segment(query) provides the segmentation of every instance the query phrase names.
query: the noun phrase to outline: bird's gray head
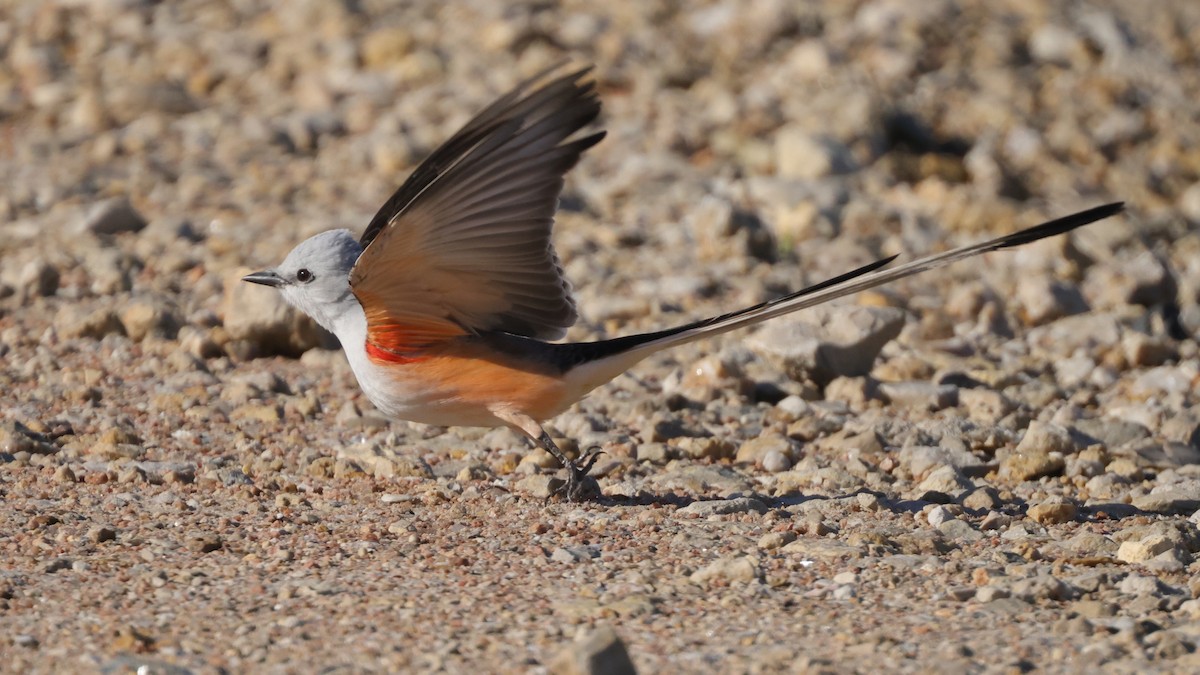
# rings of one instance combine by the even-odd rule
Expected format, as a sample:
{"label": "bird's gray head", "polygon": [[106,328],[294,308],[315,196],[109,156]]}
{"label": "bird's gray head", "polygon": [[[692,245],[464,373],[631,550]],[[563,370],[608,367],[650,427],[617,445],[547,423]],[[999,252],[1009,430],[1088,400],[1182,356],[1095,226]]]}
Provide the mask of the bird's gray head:
{"label": "bird's gray head", "polygon": [[348,276],[363,249],[348,230],[325,231],[302,242],[293,249],[278,267],[244,276],[242,280],[278,288],[288,302],[315,320],[327,330],[336,333],[335,323],[358,303],[351,290]]}

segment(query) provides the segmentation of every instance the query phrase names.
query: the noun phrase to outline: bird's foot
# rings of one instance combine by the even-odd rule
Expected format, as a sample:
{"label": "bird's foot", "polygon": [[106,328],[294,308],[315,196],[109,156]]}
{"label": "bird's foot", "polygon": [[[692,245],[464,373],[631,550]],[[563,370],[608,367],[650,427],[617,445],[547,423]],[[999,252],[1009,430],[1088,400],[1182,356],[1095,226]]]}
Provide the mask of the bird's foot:
{"label": "bird's foot", "polygon": [[600,496],[601,492],[597,480],[587,475],[603,452],[598,446],[591,446],[578,458],[583,464],[568,460],[565,464],[568,474],[567,482],[563,483],[551,493],[550,497],[562,495],[567,502],[577,503],[590,500]]}

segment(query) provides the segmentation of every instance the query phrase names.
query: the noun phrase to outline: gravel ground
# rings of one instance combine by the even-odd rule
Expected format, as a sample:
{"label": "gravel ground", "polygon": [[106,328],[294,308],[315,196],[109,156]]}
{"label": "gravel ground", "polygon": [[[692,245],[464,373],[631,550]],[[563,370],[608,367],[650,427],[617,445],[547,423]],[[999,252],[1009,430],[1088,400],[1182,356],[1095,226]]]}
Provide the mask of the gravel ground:
{"label": "gravel ground", "polygon": [[[1200,362],[1195,337],[1200,331],[1200,6],[1193,0],[1126,2],[743,0],[584,3],[168,2],[59,0],[0,7],[0,410],[0,634],[5,670],[25,672],[374,672],[420,670],[569,673],[634,665],[640,672],[1180,672],[1200,670]],[[1127,200],[1129,212],[1071,235],[923,275],[840,304],[658,356],[552,422],[565,448],[602,444],[601,503],[542,505],[554,469],[508,431],[432,428],[382,420],[362,395],[336,345],[266,290],[237,282],[240,273],[274,263],[301,238],[332,227],[359,229],[425,153],[518,79],[564,58],[595,63],[609,137],[572,172],[555,236],[583,313],[576,340],[650,330],[769,298],[886,254],[919,255],[1108,201]]]}

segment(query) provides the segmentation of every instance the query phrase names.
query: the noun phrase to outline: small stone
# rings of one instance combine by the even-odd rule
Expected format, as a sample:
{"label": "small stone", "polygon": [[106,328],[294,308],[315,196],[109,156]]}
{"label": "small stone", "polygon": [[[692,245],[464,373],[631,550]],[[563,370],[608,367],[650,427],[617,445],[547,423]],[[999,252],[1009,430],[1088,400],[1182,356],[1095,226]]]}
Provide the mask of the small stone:
{"label": "small stone", "polygon": [[640,462],[646,462],[659,465],[664,464],[671,459],[668,446],[662,443],[642,443],[637,446],[636,453],[637,460]]}
{"label": "small stone", "polygon": [[884,506],[879,497],[875,493],[861,492],[855,498],[858,506],[861,510],[869,512],[874,512],[882,510]]}
{"label": "small stone", "polygon": [[385,27],[371,31],[364,36],[359,45],[359,52],[364,65],[368,68],[378,68],[392,66],[404,59],[410,52],[413,46],[413,36],[410,31],[399,27]]}
{"label": "small stone", "polygon": [[1159,366],[1170,360],[1177,358],[1178,353],[1173,345],[1160,338],[1135,332],[1127,333],[1122,342],[1122,347],[1127,361],[1131,366],[1148,367]]}
{"label": "small stone", "polygon": [[27,649],[37,649],[41,642],[34,636],[26,634],[18,634],[12,639],[15,646]]}
{"label": "small stone", "polygon": [[983,519],[980,523],[980,529],[985,531],[996,530],[1006,527],[1011,523],[1011,518],[1004,514],[994,511],[990,511]]}
{"label": "small stone", "polygon": [[677,442],[677,446],[685,455],[698,459],[719,460],[733,456],[735,452],[735,446],[727,440],[714,437],[683,437]]}
{"label": "small stone", "polygon": [[213,534],[198,534],[190,537],[187,541],[187,545],[190,550],[200,553],[208,553],[220,550],[223,546],[223,540],[219,535]]}
{"label": "small stone", "polygon": [[62,483],[74,483],[77,481],[77,477],[70,467],[64,465],[57,469],[54,474],[54,481]]}
{"label": "small stone", "polygon": [[86,338],[98,340],[110,334],[124,335],[124,327],[116,313],[110,309],[98,309],[79,316],[79,307],[70,307],[64,305],[57,315],[55,321],[56,327],[65,338]]}
{"label": "small stone", "polygon": [[140,341],[149,336],[153,336],[171,339],[175,337],[182,322],[172,307],[164,299],[153,297],[143,297],[132,300],[121,310],[119,318],[126,334],[131,340]]}
{"label": "small stone", "polygon": [[693,573],[689,579],[694,583],[703,584],[714,581],[748,583],[757,580],[760,575],[758,563],[754,558],[747,556],[733,556],[719,559]]}
{"label": "small stone", "polygon": [[774,149],[777,174],[782,177],[808,179],[818,178],[833,173],[837,163],[837,147],[833,142],[818,138],[799,125],[786,125],[776,133]]}
{"label": "small stone", "polygon": [[797,381],[813,380],[822,386],[837,377],[861,377],[869,373],[879,353],[885,345],[899,335],[906,321],[906,315],[902,310],[888,307],[868,307],[837,305],[823,305],[807,311],[780,318],[768,323],[746,342],[750,348],[777,362],[788,377]]}
{"label": "small stone", "polygon": [[572,550],[568,548],[558,547],[553,551],[549,557],[551,561],[566,564],[571,564],[584,561],[589,560],[591,556],[584,553]]}
{"label": "small stone", "polygon": [[256,421],[266,423],[274,423],[283,420],[283,412],[280,406],[272,404],[260,404],[252,403],[235,408],[230,414],[230,418],[234,420]]}
{"label": "small stone", "polygon": [[54,558],[41,567],[42,572],[46,574],[53,574],[59,571],[70,569],[72,564],[72,560],[65,558]]}
{"label": "small stone", "polygon": [[1074,521],[1078,510],[1074,504],[1062,498],[1052,498],[1028,508],[1028,516],[1036,522],[1044,525],[1064,523]]}
{"label": "small stone", "polygon": [[1109,449],[1115,449],[1132,443],[1150,438],[1152,433],[1143,425],[1132,421],[1108,417],[1089,419],[1079,419],[1071,423],[1071,428],[1080,433],[1101,443]]}
{"label": "small stone", "polygon": [[770,450],[762,460],[762,466],[764,470],[773,473],[778,473],[789,470],[793,465],[791,458],[787,455],[777,450]]}
{"label": "small stone", "polygon": [[796,532],[789,530],[779,532],[771,532],[764,535],[758,540],[757,545],[760,549],[767,550],[774,550],[782,547],[794,541],[797,537]]}
{"label": "small stone", "polygon": [[985,463],[969,451],[960,447],[947,447],[916,445],[907,445],[901,448],[898,458],[901,467],[905,469],[916,479],[922,479],[943,466],[949,466],[964,474],[979,472],[985,467]]}
{"label": "small stone", "polygon": [[117,536],[116,530],[110,527],[104,526],[97,526],[88,530],[87,535],[90,540],[95,543],[101,543],[115,540]]}
{"label": "small stone", "polygon": [[517,490],[537,499],[547,499],[553,495],[565,484],[564,480],[549,474],[533,474],[518,481],[515,486]]}
{"label": "small stone", "polygon": [[943,505],[938,505],[931,509],[926,516],[929,524],[936,527],[947,521],[955,519],[955,514],[947,507]]}
{"label": "small stone", "polygon": [[994,424],[1014,410],[1016,406],[1013,401],[1001,393],[993,390],[978,388],[959,389],[958,394],[959,404],[964,407],[972,420]]}
{"label": "small stone", "polygon": [[971,491],[962,497],[961,504],[965,508],[977,511],[993,511],[1000,508],[1003,504],[996,489],[990,486],[982,486]]}
{"label": "small stone", "polygon": [[925,492],[933,491],[953,496],[961,494],[965,491],[973,488],[973,484],[961,474],[957,468],[952,466],[942,466],[929,473],[926,477],[917,487],[918,491]]}
{"label": "small stone", "polygon": [[1051,23],[1046,23],[1033,30],[1029,37],[1028,50],[1036,61],[1066,66],[1071,65],[1073,59],[1084,56],[1086,52],[1083,41],[1079,35],[1068,28]]}
{"label": "small stone", "polygon": [[1171,515],[1184,515],[1192,513],[1200,508],[1200,481],[1193,480],[1177,485],[1156,486],[1150,493],[1134,497],[1132,501],[1133,506],[1141,510],[1156,513]]}
{"label": "small stone", "polygon": [[960,542],[974,542],[983,539],[984,534],[972,527],[970,523],[960,519],[954,518],[940,523],[937,527],[938,531],[948,540]]}
{"label": "small stone", "polygon": [[1031,422],[1022,439],[1012,454],[1005,458],[1001,464],[1001,475],[1020,481],[1033,480],[1041,477],[1059,475],[1065,467],[1065,460],[1062,454],[1073,452],[1076,448],[1068,432],[1060,426],[1036,421]]}
{"label": "small stone", "polygon": [[461,482],[481,481],[490,480],[493,476],[491,470],[487,466],[480,464],[471,464],[464,466],[457,474],[455,479]]}
{"label": "small stone", "polygon": [[924,381],[880,383],[879,390],[889,402],[902,407],[931,411],[936,411],[957,405],[959,388],[951,385],[937,384]]}
{"label": "small stone", "polygon": [[832,581],[837,584],[854,584],[859,582],[859,575],[855,572],[851,571],[847,571],[836,574],[832,579]]}
{"label": "small stone", "polygon": [[947,595],[957,601],[964,602],[976,598],[976,588],[969,586],[956,586],[949,589],[948,588]]}
{"label": "small stone", "polygon": [[1006,588],[998,586],[984,586],[976,589],[975,598],[979,603],[987,603],[1006,598],[1011,597],[1011,592]]}
{"label": "small stone", "polygon": [[752,512],[763,514],[769,509],[762,501],[749,497],[739,497],[734,499],[697,501],[679,509],[676,513],[680,515],[691,515],[704,517]]}
{"label": "small stone", "polygon": [[1010,590],[1013,595],[1031,602],[1038,600],[1064,601],[1072,599],[1076,594],[1076,590],[1056,577],[1048,574],[1038,574],[1038,575],[1019,580],[1013,583]]}
{"label": "small stone", "polygon": [[108,200],[93,207],[84,219],[83,229],[96,235],[110,235],[139,232],[146,227],[147,222],[132,206],[127,198],[120,197]]}
{"label": "small stone", "polygon": [[1118,560],[1129,563],[1136,563],[1148,561],[1158,555],[1174,548],[1175,544],[1167,537],[1160,533],[1155,533],[1139,540],[1129,540],[1124,542],[1119,546],[1116,556]]}
{"label": "small stone", "polygon": [[1135,596],[1149,596],[1158,595],[1160,590],[1160,583],[1156,577],[1137,574],[1129,574],[1119,583],[1118,590],[1123,594]]}
{"label": "small stone", "polygon": [[1042,325],[1069,315],[1079,314],[1087,311],[1088,307],[1078,287],[1041,275],[1022,275],[1017,282],[1016,298],[1021,308],[1019,316],[1024,324],[1030,326]]}
{"label": "small stone", "polygon": [[876,383],[868,377],[853,377],[839,376],[832,379],[825,387],[824,398],[830,401],[835,401],[843,403],[853,410],[861,410],[866,408],[869,401],[875,398]]}
{"label": "small stone", "polygon": [[23,299],[52,296],[57,292],[60,281],[60,274],[57,268],[44,259],[39,258],[28,262],[22,269],[16,280],[16,290],[19,296]]}
{"label": "small stone", "polygon": [[781,454],[786,458],[790,458],[796,454],[795,446],[796,442],[789,438],[775,432],[768,432],[745,442],[736,450],[735,461],[739,463],[749,463],[762,465],[767,455],[773,452]]}
{"label": "small stone", "polygon": [[583,630],[577,637],[574,643],[561,652],[550,665],[550,672],[556,675],[636,675],[636,671],[625,646],[611,626],[601,625],[593,630]]}

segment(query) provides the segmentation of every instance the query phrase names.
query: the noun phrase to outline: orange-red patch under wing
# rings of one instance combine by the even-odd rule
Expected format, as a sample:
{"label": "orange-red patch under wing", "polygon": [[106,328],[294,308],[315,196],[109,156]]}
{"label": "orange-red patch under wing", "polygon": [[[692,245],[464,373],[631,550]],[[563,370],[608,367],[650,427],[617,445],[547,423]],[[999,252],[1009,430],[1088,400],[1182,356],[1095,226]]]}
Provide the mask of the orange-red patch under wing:
{"label": "orange-red patch under wing", "polygon": [[397,363],[409,363],[424,358],[423,353],[429,348],[464,334],[463,328],[448,319],[425,315],[418,312],[390,309],[373,295],[363,293],[359,298],[367,318],[367,335],[365,347],[369,357],[376,362]]}

